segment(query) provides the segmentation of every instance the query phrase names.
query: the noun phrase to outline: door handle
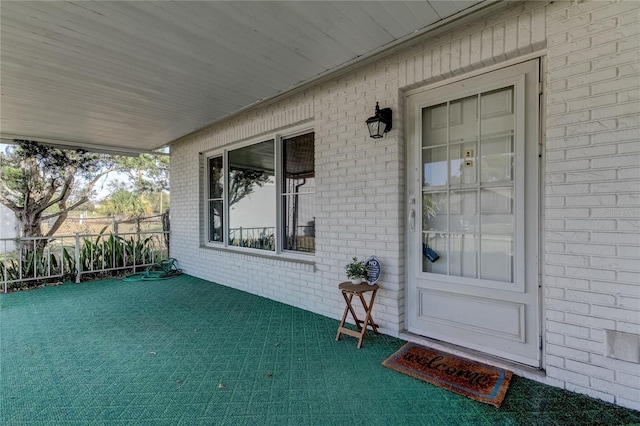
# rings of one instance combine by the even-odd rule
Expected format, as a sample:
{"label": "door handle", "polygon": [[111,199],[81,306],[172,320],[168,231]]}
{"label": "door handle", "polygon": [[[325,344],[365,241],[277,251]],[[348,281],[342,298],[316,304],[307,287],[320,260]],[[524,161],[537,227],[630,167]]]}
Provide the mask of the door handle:
{"label": "door handle", "polygon": [[413,209],[410,210],[409,220],[410,226],[410,230],[413,231],[415,230],[415,210]]}

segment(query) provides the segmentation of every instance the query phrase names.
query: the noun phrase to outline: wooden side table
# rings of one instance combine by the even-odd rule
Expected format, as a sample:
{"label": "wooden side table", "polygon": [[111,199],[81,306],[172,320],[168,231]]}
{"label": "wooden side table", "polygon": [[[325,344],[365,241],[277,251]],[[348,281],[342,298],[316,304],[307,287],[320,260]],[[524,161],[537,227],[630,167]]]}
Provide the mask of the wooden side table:
{"label": "wooden side table", "polygon": [[[370,285],[366,283],[360,284],[354,284],[350,282],[343,282],[338,286],[345,300],[346,305],[342,319],[339,325],[336,340],[338,341],[342,333],[355,337],[359,339],[357,347],[358,349],[362,347],[363,340],[369,325],[375,334],[379,334],[377,325],[373,320],[371,312],[374,304],[377,291],[379,288],[378,284]],[[365,320],[358,319],[352,304],[352,300],[354,296],[358,296],[365,311]],[[350,313],[359,331],[357,331],[344,327],[348,313]],[[369,302],[365,301],[364,294],[368,292],[372,292]]]}

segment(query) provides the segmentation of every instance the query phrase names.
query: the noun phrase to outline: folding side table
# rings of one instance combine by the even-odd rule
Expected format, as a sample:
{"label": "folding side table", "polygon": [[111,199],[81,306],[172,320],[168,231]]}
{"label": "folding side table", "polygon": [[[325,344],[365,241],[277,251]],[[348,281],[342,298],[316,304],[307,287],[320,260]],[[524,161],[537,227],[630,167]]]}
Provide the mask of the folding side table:
{"label": "folding side table", "polygon": [[[336,339],[338,341],[342,333],[355,337],[359,339],[357,347],[358,349],[362,347],[363,340],[369,325],[375,334],[379,334],[377,325],[373,320],[371,313],[374,304],[377,291],[379,288],[378,284],[370,285],[366,283],[360,284],[354,284],[350,282],[343,282],[338,286],[346,303],[345,310],[338,328]],[[365,320],[358,319],[352,304],[353,296],[358,296],[365,311]],[[359,331],[357,331],[344,327],[348,313],[350,313]],[[365,301],[364,294],[368,292],[372,292],[369,302]]]}

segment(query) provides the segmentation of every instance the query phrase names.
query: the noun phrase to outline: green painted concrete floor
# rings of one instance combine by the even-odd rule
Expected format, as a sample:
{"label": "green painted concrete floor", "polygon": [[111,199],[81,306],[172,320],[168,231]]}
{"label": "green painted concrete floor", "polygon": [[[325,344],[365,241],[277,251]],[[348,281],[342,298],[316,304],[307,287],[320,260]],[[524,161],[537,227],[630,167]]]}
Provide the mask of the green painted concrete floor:
{"label": "green painted concrete floor", "polygon": [[139,425],[597,425],[640,424],[639,413],[515,376],[500,410],[382,367],[381,363],[405,342],[385,335],[368,335],[361,350],[356,349],[356,340],[346,335],[338,343],[334,340],[338,321],[186,275],[166,281],[128,283],[118,280],[95,281],[0,295],[0,424],[5,425]]}

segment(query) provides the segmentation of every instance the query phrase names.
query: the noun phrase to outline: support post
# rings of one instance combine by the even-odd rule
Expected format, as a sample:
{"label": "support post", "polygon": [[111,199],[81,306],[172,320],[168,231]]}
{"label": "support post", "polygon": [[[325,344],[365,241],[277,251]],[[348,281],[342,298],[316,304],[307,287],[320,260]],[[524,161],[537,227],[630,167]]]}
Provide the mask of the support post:
{"label": "support post", "polygon": [[80,237],[79,233],[75,233],[75,238],[74,257],[76,268],[76,276],[75,281],[76,283],[80,283],[80,279],[82,267],[82,265],[80,261]]}

